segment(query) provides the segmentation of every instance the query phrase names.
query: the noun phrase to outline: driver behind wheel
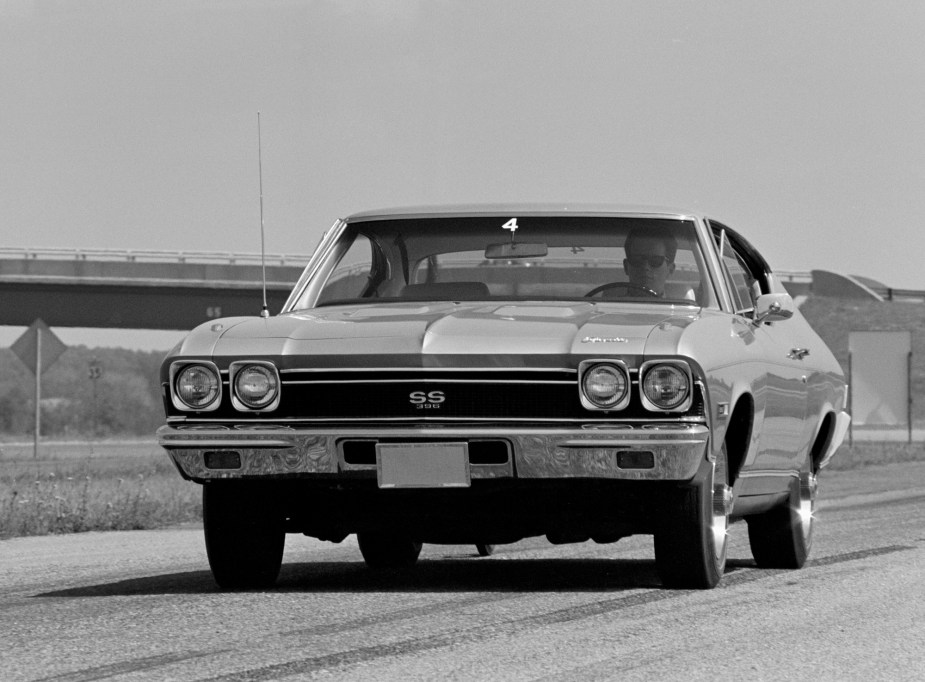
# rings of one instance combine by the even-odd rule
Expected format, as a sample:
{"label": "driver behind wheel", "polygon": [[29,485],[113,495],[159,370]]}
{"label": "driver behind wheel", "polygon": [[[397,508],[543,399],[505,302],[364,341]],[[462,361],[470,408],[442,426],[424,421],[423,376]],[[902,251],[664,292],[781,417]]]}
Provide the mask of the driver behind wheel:
{"label": "driver behind wheel", "polygon": [[[660,227],[644,229],[635,228],[629,232],[624,244],[625,257],[623,264],[630,284],[648,291],[638,291],[639,295],[665,297],[666,280],[675,272],[675,258],[678,247],[677,241],[670,228]],[[687,291],[683,297],[693,299],[693,291]],[[634,291],[630,288],[625,294],[632,296]]]}
{"label": "driver behind wheel", "polygon": [[631,284],[647,289],[660,297],[664,296],[665,284],[668,278],[675,270],[675,257],[677,250],[677,242],[670,230],[662,228],[636,229],[630,231],[624,243],[625,258],[623,262],[625,271]]}

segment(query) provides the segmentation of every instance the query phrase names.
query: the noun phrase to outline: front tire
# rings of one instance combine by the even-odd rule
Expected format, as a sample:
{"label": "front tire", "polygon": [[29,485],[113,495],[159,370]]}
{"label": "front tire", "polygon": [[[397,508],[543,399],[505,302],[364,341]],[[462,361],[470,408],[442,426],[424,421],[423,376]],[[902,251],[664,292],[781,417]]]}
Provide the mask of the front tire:
{"label": "front tire", "polygon": [[798,477],[791,482],[790,499],[786,505],[772,509],[763,514],[747,517],[749,540],[753,556],[758,566],[764,568],[799,569],[805,564],[812,546],[814,523],[814,515],[817,493],[817,480],[808,462]]}
{"label": "front tire", "polygon": [[220,588],[228,590],[271,588],[277,579],[281,566],[285,540],[285,532],[280,518],[273,513],[270,498],[251,486],[229,482],[214,482],[203,485],[203,514],[205,543],[209,562],[215,582]]}
{"label": "front tire", "polygon": [[362,531],[357,534],[359,548],[367,566],[373,569],[393,569],[410,568],[416,563],[422,549],[422,543],[416,542],[410,538],[400,534],[385,532]]}
{"label": "front tire", "polygon": [[732,501],[732,493],[729,485],[726,449],[724,445],[703,482],[680,491],[677,502],[663,520],[654,537],[656,567],[663,584],[670,588],[693,589],[710,589],[718,584],[725,570],[728,541],[727,532]]}

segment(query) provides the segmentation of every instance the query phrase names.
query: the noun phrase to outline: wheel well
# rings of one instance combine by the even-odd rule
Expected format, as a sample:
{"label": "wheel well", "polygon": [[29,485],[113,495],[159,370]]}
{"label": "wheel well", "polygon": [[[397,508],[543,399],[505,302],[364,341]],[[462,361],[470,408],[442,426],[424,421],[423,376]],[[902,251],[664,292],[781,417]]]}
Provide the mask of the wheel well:
{"label": "wheel well", "polygon": [[828,412],[824,417],[818,433],[812,446],[810,454],[814,473],[818,470],[818,466],[827,449],[834,430],[835,418],[833,412]]}
{"label": "wheel well", "polygon": [[744,395],[739,398],[731,415],[726,431],[725,440],[730,478],[730,482],[734,482],[737,477],[746,456],[751,436],[754,410],[753,401],[750,395]]}

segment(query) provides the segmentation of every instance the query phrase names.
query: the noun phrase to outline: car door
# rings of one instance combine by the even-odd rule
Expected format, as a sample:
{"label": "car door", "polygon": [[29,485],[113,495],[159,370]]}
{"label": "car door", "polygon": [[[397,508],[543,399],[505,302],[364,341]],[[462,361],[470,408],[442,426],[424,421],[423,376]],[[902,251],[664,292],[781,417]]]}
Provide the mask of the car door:
{"label": "car door", "polygon": [[804,364],[792,336],[794,325],[790,320],[758,324],[754,324],[754,301],[760,293],[769,293],[769,283],[766,277],[766,263],[755,261],[754,250],[736,234],[726,228],[725,239],[721,236],[722,262],[735,309],[734,325],[743,333],[749,327],[758,350],[753,356],[758,364],[754,373],[753,395],[755,400],[757,429],[753,436],[757,441],[751,457],[744,462],[739,474],[742,481],[741,495],[756,495],[786,489],[791,474],[798,468],[800,456],[805,450],[805,423],[807,407],[807,378]]}

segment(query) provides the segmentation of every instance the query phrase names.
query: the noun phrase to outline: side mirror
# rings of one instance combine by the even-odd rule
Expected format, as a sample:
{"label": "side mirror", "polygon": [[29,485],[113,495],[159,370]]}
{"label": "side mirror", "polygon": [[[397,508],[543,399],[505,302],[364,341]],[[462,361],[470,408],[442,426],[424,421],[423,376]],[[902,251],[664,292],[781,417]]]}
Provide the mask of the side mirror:
{"label": "side mirror", "polygon": [[774,293],[772,294],[765,294],[758,296],[755,305],[755,316],[754,320],[755,324],[761,324],[767,322],[772,322],[790,319],[794,315],[795,305],[793,299],[788,293]]}

